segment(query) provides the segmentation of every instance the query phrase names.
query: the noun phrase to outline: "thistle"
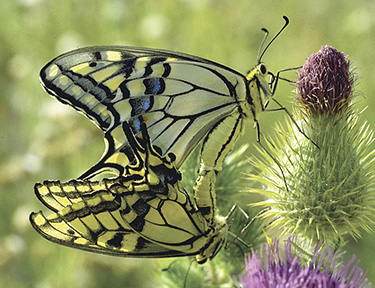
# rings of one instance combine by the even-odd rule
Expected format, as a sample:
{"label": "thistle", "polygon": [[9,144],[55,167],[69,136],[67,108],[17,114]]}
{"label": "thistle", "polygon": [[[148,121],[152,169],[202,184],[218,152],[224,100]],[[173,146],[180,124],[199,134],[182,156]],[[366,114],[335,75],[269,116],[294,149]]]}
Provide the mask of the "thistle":
{"label": "thistle", "polygon": [[[261,288],[265,287],[269,288],[276,287],[281,288],[285,287],[303,288],[301,287],[354,288],[367,287],[368,283],[366,277],[366,273],[361,270],[358,266],[358,260],[355,264],[355,257],[353,257],[346,265],[342,262],[337,261],[338,257],[333,253],[332,249],[328,249],[318,252],[320,247],[318,245],[312,257],[310,264],[305,265],[301,257],[292,252],[292,241],[289,240],[285,246],[284,253],[280,252],[277,240],[272,246],[267,244],[261,247],[260,252],[252,251],[252,255],[248,254],[245,259],[246,273],[236,281],[237,286],[242,288],[255,287]],[[262,252],[265,247],[265,253]]]}
{"label": "thistle", "polygon": [[278,136],[266,147],[279,163],[277,164],[262,150],[262,160],[258,159],[252,163],[263,173],[251,177],[262,183],[266,187],[254,191],[266,195],[269,199],[255,205],[269,207],[269,210],[261,215],[272,220],[270,226],[281,228],[282,235],[297,235],[301,242],[315,245],[321,241],[326,245],[344,241],[344,235],[349,234],[355,238],[360,237],[361,230],[370,231],[369,225],[374,222],[375,198],[374,200],[375,171],[373,141],[373,133],[365,122],[361,124],[353,103],[353,92],[354,78],[347,56],[331,47],[325,45],[316,53],[311,55],[299,72],[297,81],[298,95],[295,104],[294,114],[300,128],[308,137],[304,136],[289,119],[287,128],[278,127]]}

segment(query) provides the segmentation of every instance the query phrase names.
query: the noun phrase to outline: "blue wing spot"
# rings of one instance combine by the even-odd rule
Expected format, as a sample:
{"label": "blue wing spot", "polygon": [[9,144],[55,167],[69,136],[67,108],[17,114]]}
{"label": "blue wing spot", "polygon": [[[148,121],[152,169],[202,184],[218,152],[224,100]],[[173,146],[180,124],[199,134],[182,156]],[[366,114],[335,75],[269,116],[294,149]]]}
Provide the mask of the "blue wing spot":
{"label": "blue wing spot", "polygon": [[130,119],[128,122],[129,126],[130,126],[132,131],[135,135],[139,133],[140,131],[141,133],[141,125],[143,122],[143,121],[142,117],[135,117],[137,118]]}
{"label": "blue wing spot", "polygon": [[163,79],[161,78],[148,78],[143,80],[143,84],[145,85],[145,94],[148,95],[158,95],[162,94],[165,90],[165,83]]}
{"label": "blue wing spot", "polygon": [[133,98],[129,99],[129,103],[131,106],[132,107],[131,116],[136,116],[144,114],[150,110],[154,104],[153,97],[144,96],[146,97]]}

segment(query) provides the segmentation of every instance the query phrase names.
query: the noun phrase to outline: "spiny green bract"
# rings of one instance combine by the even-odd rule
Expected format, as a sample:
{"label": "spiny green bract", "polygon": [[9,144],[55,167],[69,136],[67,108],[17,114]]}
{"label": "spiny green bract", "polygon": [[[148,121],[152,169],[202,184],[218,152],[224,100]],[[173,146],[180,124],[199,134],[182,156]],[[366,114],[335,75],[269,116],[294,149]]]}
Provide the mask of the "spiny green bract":
{"label": "spiny green bract", "polygon": [[293,234],[310,241],[331,241],[348,233],[357,239],[360,235],[359,227],[369,231],[369,226],[373,221],[373,216],[375,204],[374,198],[375,180],[374,174],[375,170],[374,153],[370,145],[373,141],[373,136],[366,123],[360,126],[357,122],[357,117],[353,115],[349,116],[346,120],[333,123],[321,115],[316,121],[322,125],[317,135],[311,136],[321,149],[316,148],[312,142],[293,128],[293,124],[289,123],[288,131],[279,126],[277,130],[281,132],[278,138],[267,147],[272,155],[276,156],[284,172],[288,189],[286,188],[280,169],[266,153],[262,153],[264,161],[252,161],[262,173],[252,177],[266,186],[264,190],[258,189],[252,191],[269,196],[268,200],[254,204],[272,207],[263,216],[269,216],[274,220],[271,225],[281,227],[282,233],[286,235]]}
{"label": "spiny green bract", "polygon": [[[354,75],[350,69],[348,57],[330,46],[323,46],[320,51],[311,55],[299,73],[298,80],[298,95],[294,114],[300,127],[309,138],[302,134],[290,120],[285,128],[278,126],[276,139],[267,145],[268,153],[261,151],[264,160],[253,160],[254,164],[262,173],[252,177],[264,184],[265,188],[252,191],[268,196],[268,200],[255,204],[271,208],[261,216],[270,218],[271,226],[279,227],[284,235],[297,235],[299,239],[306,243],[315,243],[322,241],[326,244],[344,240],[343,235],[348,234],[355,238],[360,237],[360,229],[370,231],[370,224],[374,223],[375,199],[374,195],[375,185],[374,136],[368,125],[359,121],[359,114],[353,107],[353,94]],[[269,154],[273,155],[277,162],[270,158]]]}

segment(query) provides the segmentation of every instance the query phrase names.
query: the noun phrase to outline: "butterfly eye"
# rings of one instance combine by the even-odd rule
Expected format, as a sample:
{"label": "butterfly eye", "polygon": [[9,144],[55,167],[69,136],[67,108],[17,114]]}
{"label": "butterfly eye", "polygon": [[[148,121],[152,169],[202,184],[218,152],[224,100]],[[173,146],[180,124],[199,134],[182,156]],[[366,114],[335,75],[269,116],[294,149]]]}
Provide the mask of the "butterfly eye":
{"label": "butterfly eye", "polygon": [[263,64],[262,63],[259,67],[259,69],[262,75],[266,75],[267,73],[267,69],[265,65]]}

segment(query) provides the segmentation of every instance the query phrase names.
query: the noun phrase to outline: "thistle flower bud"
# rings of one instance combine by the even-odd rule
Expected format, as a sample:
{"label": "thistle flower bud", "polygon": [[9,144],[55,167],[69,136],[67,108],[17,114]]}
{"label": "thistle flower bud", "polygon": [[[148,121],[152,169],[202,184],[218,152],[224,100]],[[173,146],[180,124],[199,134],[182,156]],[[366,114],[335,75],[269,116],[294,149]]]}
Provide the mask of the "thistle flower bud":
{"label": "thistle flower bud", "polygon": [[299,93],[299,99],[301,106],[313,113],[336,113],[348,106],[352,97],[352,93],[354,81],[354,76],[350,69],[350,64],[345,54],[336,50],[335,48],[328,46],[322,46],[320,50],[308,57],[298,75],[297,86]]}
{"label": "thistle flower bud", "polygon": [[254,205],[271,207],[261,216],[270,218],[272,226],[279,227],[283,235],[297,235],[301,242],[312,244],[322,241],[324,245],[340,242],[344,242],[344,235],[349,234],[355,238],[360,237],[360,229],[371,231],[369,224],[374,223],[375,199],[375,169],[373,143],[373,133],[366,123],[360,124],[359,117],[352,105],[354,78],[350,71],[349,62],[344,54],[329,46],[325,46],[318,52],[309,57],[298,75],[298,98],[296,102],[296,119],[300,128],[309,138],[302,134],[289,118],[287,129],[279,125],[277,136],[266,148],[274,160],[265,151],[261,151],[263,160],[254,160],[254,164],[262,173],[251,177],[264,184],[265,188],[254,191],[270,198]]}

